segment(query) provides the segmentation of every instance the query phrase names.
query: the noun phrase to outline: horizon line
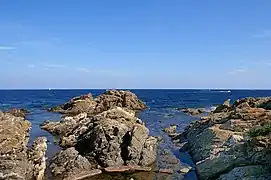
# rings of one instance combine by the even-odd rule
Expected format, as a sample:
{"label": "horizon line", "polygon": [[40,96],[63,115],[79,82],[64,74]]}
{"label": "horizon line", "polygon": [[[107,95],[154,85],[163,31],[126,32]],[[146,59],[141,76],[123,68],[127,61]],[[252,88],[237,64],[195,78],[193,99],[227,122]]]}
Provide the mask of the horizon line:
{"label": "horizon line", "polygon": [[49,90],[47,91],[52,90],[115,90],[113,89],[120,90],[271,90],[271,88],[0,88],[0,91],[5,90]]}

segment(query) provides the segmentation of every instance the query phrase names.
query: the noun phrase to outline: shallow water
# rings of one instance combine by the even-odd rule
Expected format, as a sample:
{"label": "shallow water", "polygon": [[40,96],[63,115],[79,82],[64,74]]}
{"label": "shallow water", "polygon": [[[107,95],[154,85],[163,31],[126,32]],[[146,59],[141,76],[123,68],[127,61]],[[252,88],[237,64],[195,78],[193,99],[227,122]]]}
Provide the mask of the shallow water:
{"label": "shallow water", "polygon": [[[256,97],[267,96],[271,96],[271,91],[267,90],[202,90],[131,90],[151,108],[144,111],[139,114],[140,118],[146,123],[146,125],[150,130],[150,134],[163,137],[163,142],[160,144],[159,151],[164,150],[171,154],[176,156],[180,161],[179,165],[183,163],[193,166],[193,163],[187,154],[179,152],[179,148],[174,145],[171,140],[162,130],[172,124],[179,124],[178,129],[180,132],[193,120],[198,119],[195,117],[188,116],[181,112],[176,110],[176,108],[195,107],[202,107],[209,109],[215,105],[222,103],[225,100],[230,98],[233,101],[239,98],[251,96]],[[71,98],[82,94],[91,93],[96,96],[105,91],[103,90],[22,90],[0,90],[0,109],[5,110],[16,107],[17,108],[27,108],[31,113],[26,117],[32,124],[30,143],[38,136],[46,136],[49,140],[47,156],[50,158],[61,149],[54,143],[54,138],[48,133],[40,129],[39,125],[45,120],[60,120],[60,114],[47,112],[46,108],[54,106],[65,102]],[[119,174],[109,175],[107,173],[96,178],[100,180],[103,179],[141,179],[145,178],[150,179],[196,179],[195,173],[192,172],[184,176],[176,173],[171,177],[167,176],[163,177],[156,173],[143,173],[129,174],[124,176]],[[159,156],[157,165],[162,166],[165,164],[159,162]]]}

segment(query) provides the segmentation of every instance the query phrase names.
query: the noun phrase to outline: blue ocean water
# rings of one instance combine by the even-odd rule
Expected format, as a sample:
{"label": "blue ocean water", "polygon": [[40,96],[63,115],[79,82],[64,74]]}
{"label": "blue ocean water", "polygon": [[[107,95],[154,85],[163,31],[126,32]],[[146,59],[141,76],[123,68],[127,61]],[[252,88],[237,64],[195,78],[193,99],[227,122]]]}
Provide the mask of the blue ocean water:
{"label": "blue ocean water", "polygon": [[[178,124],[179,131],[181,131],[193,120],[197,118],[189,116],[175,109],[177,108],[196,107],[203,107],[209,109],[213,106],[223,103],[224,100],[229,99],[233,101],[240,98],[249,97],[256,97],[271,96],[271,90],[131,90],[150,107],[146,110],[140,113],[140,117],[146,124],[150,130],[150,134],[164,137],[164,141],[161,145],[161,148],[169,150],[179,158],[181,162],[194,166],[193,165],[187,154],[180,153],[178,149],[171,141],[167,135],[162,132],[162,130],[172,124]],[[0,110],[6,110],[10,108],[27,108],[31,113],[26,117],[32,124],[30,143],[38,136],[46,136],[49,140],[48,154],[49,158],[59,151],[59,147],[55,145],[53,137],[48,133],[40,129],[39,125],[45,120],[60,120],[60,115],[56,113],[47,112],[46,109],[63,103],[67,101],[72,97],[84,94],[91,93],[96,96],[104,92],[106,90],[27,90],[0,90]],[[187,179],[196,179],[194,174],[192,173],[187,175]]]}

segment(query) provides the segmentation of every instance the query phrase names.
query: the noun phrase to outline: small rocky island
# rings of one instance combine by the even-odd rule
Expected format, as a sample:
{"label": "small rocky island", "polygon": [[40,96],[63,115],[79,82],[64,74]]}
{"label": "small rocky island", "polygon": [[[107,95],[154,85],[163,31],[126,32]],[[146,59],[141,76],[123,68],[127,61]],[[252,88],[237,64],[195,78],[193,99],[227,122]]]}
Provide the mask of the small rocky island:
{"label": "small rocky island", "polygon": [[49,110],[65,114],[61,120],[57,122],[51,121],[45,121],[41,126],[41,128],[60,138],[59,145],[64,149],[56,155],[52,160],[50,167],[54,176],[63,179],[69,179],[74,180],[89,177],[105,172],[109,173],[114,172],[152,171],[151,166],[156,160],[157,138],[149,136],[149,131],[141,120],[136,117],[136,111],[142,110],[147,107],[143,102],[138,99],[137,96],[129,91],[125,91],[109,90],[94,99],[90,94],[74,98],[64,104]]}
{"label": "small rocky island", "polygon": [[217,107],[215,111],[197,121],[191,123],[180,136],[183,144],[182,151],[188,151],[196,165],[197,173],[200,179],[234,180],[241,179],[247,179],[264,180],[271,179],[271,98],[245,98],[236,101],[231,106],[228,101],[222,105]]}

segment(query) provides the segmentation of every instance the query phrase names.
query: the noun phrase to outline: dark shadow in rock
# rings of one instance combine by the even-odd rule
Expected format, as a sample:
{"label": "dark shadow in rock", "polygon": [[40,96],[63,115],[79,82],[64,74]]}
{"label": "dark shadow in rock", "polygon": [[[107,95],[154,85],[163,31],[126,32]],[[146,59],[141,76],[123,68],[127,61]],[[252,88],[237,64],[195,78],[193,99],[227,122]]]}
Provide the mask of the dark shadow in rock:
{"label": "dark shadow in rock", "polygon": [[132,136],[131,137],[131,132],[128,131],[123,137],[122,141],[123,139],[123,141],[121,145],[121,156],[123,160],[125,163],[126,165],[126,161],[128,161],[132,159],[129,157],[129,153],[128,146],[132,145],[131,144]]}

